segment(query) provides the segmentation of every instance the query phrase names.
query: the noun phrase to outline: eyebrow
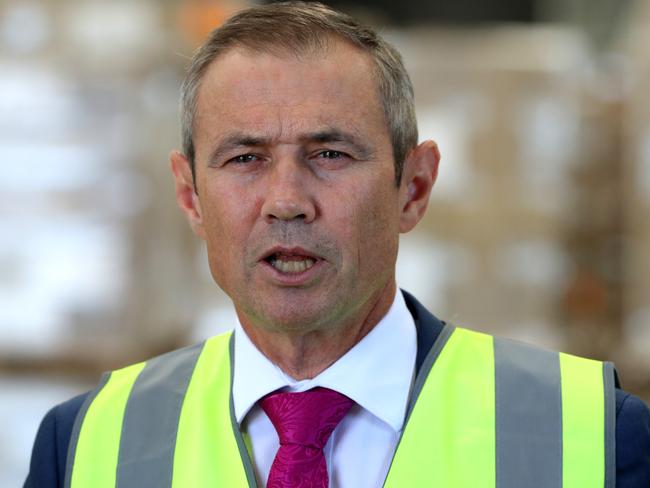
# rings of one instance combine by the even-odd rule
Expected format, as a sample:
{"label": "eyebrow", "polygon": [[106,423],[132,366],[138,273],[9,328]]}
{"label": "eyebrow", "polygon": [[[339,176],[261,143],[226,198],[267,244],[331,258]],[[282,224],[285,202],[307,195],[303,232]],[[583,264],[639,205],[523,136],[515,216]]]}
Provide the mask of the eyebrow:
{"label": "eyebrow", "polygon": [[268,144],[269,139],[262,137],[258,137],[242,133],[233,133],[224,138],[214,149],[210,154],[208,160],[208,164],[214,164],[220,159],[222,155],[236,148],[253,147],[259,147]]}
{"label": "eyebrow", "polygon": [[[373,153],[369,146],[361,141],[355,135],[350,132],[328,127],[324,129],[299,135],[298,140],[303,143],[322,143],[341,142],[351,145],[361,159],[370,159]],[[226,153],[234,149],[241,148],[260,147],[269,145],[273,142],[271,138],[236,132],[225,137],[210,154],[207,164],[214,164]]]}
{"label": "eyebrow", "polygon": [[369,146],[361,141],[358,137],[351,133],[346,131],[342,131],[334,128],[329,128],[308,134],[300,138],[307,142],[325,143],[334,142],[342,142],[351,145],[362,159],[370,159],[372,152]]}

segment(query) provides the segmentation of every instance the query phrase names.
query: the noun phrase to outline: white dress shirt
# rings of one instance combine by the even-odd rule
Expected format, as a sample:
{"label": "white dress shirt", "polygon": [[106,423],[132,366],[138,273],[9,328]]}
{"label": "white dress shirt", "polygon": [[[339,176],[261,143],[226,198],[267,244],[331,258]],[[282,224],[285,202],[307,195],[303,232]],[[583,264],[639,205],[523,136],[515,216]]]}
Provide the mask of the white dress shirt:
{"label": "white dress shirt", "polygon": [[331,488],[380,488],[385,479],[403,427],[409,395],[413,382],[417,343],[414,321],[406,306],[402,294],[398,292],[388,313],[359,343],[333,364],[313,379],[297,381],[288,376],[257,349],[239,324],[235,327],[233,394],[235,417],[242,431],[249,437],[252,450],[252,459],[259,487],[265,487],[272,463],[279,446],[278,436],[273,425],[256,401],[278,389],[295,392],[305,391],[318,386],[330,388],[346,395],[356,403],[334,431],[324,449]]}

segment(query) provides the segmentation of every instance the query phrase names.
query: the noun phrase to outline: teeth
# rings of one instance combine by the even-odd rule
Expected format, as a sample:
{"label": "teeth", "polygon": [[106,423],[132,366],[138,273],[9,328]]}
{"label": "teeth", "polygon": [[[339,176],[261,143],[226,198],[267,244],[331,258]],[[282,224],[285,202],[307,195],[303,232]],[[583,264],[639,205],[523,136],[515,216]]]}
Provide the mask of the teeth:
{"label": "teeth", "polygon": [[286,260],[272,259],[270,262],[272,266],[278,270],[283,273],[298,273],[303,272],[311,267],[315,264],[315,260],[307,258],[308,259],[296,260]]}

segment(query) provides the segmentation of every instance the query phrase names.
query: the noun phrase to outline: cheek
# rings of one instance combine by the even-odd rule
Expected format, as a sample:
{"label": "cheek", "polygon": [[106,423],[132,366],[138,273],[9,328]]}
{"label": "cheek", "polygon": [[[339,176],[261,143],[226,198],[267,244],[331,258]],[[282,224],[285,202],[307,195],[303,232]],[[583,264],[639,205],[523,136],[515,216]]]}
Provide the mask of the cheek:
{"label": "cheek", "polygon": [[202,200],[202,207],[204,211],[204,224],[214,240],[218,239],[225,243],[240,240],[257,216],[255,212],[255,197],[250,190],[243,186],[237,186],[224,177],[224,181],[212,181]]}
{"label": "cheek", "polygon": [[[245,251],[246,239],[251,227],[246,224],[249,220],[246,209],[241,198],[237,199],[227,193],[215,191],[209,194],[205,200],[210,203],[203,205],[203,222],[206,234],[206,240],[209,260],[213,275],[220,285],[232,275],[238,273],[243,262],[242,255]],[[216,198],[217,193],[221,198]]]}
{"label": "cheek", "polygon": [[389,260],[396,256],[399,232],[398,205],[396,192],[390,191],[368,191],[364,194],[356,194],[357,200],[348,207],[356,210],[349,215],[349,221],[346,227],[351,235],[347,236],[356,243],[358,264],[360,268],[372,269],[385,268]]}

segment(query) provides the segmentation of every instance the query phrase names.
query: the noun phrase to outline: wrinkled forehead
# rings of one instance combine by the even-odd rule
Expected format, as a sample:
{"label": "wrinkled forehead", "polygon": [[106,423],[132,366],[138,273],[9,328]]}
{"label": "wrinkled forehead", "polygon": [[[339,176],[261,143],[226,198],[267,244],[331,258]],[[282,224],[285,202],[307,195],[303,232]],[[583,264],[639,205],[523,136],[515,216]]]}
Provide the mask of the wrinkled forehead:
{"label": "wrinkled forehead", "polygon": [[253,51],[248,48],[234,48],[221,55],[207,70],[199,91],[195,124],[195,140],[198,152],[203,153],[205,146],[213,145],[229,134],[249,134],[254,137],[272,140],[297,140],[304,134],[321,132],[326,128],[355,135],[358,139],[382,140],[381,145],[390,145],[383,109],[372,70],[373,62],[369,55],[351,44],[332,44],[328,50],[311,56],[296,57],[291,55],[277,56],[268,52]]}
{"label": "wrinkled forehead", "polygon": [[[327,69],[353,70],[364,80],[372,81],[371,89],[377,96],[377,101],[381,100],[375,60],[368,51],[339,36],[329,35],[324,35],[319,37],[313,36],[303,42],[290,46],[283,43],[257,43],[251,40],[244,42],[239,42],[227,47],[214,58],[205,69],[198,88],[197,103],[203,93],[219,88],[216,83],[225,79],[232,68],[232,59],[237,59],[239,68],[248,63],[250,69],[249,76],[259,76],[262,66],[268,67],[273,64],[282,63],[286,66],[293,64],[294,68],[306,64],[318,64],[322,62]],[[324,69],[323,76],[328,73]]]}
{"label": "wrinkled forehead", "polygon": [[375,117],[383,112],[373,68],[373,60],[367,53],[349,43],[339,42],[329,44],[328,49],[296,57],[293,53],[282,53],[254,50],[248,47],[234,47],[223,53],[213,61],[204,74],[197,98],[197,123],[208,114],[220,113],[222,117],[234,116],[243,112],[254,113],[262,110],[279,112],[297,106],[319,105],[324,112],[330,111],[341,116],[349,109],[367,117]]}

